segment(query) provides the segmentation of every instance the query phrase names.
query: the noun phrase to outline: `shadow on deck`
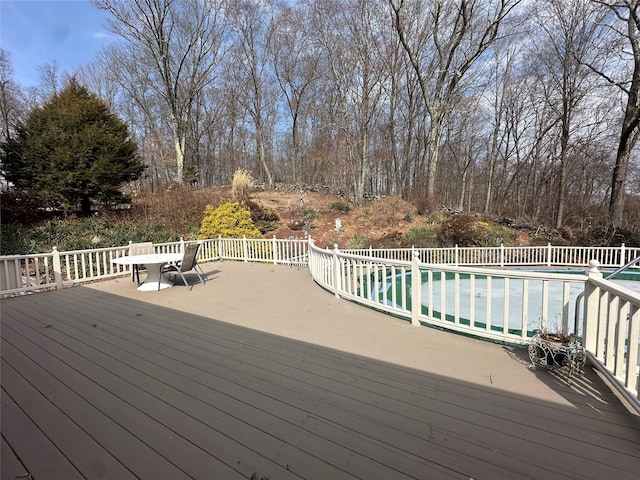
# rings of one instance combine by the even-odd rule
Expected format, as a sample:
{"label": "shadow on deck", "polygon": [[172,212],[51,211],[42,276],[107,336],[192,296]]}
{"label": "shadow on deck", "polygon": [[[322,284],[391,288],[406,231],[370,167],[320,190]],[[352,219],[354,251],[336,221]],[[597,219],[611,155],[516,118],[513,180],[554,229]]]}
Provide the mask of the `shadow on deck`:
{"label": "shadow on deck", "polygon": [[268,265],[222,262],[203,265],[208,278],[207,285],[196,284],[190,294],[182,284],[160,292],[138,292],[128,278],[2,300],[2,342],[1,479],[47,479],[249,479],[384,479],[495,478],[636,479],[640,470],[640,425],[589,367],[570,387],[546,371],[529,370],[525,351],[420,327],[336,298],[314,284],[307,270]]}

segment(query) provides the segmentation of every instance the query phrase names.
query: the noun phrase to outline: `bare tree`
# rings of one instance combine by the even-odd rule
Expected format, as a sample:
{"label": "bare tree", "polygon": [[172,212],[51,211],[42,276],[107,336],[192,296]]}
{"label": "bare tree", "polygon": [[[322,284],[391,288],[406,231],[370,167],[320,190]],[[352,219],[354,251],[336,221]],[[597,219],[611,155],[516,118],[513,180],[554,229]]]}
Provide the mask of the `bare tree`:
{"label": "bare tree", "polygon": [[52,96],[57,94],[61,86],[62,81],[62,77],[58,63],[55,61],[48,63],[38,67],[39,77],[40,100],[43,101]]}
{"label": "bare tree", "polygon": [[322,46],[326,61],[328,76],[327,80],[332,82],[334,115],[331,119],[334,123],[337,152],[345,175],[345,180],[352,189],[354,201],[358,206],[362,203],[365,186],[370,176],[370,154],[374,125],[379,115],[379,106],[382,95],[382,85],[387,73],[382,57],[385,41],[385,22],[381,16],[383,3],[378,1],[352,0],[348,1],[324,0],[314,4],[314,23],[317,29],[318,43]]}
{"label": "bare tree", "polygon": [[[163,97],[159,94],[150,70],[140,68],[139,62],[124,45],[114,44],[101,51],[95,62],[95,66],[83,72],[85,79],[95,90],[105,96],[126,120],[136,134],[140,150],[149,168],[140,182],[141,186],[151,188],[170,183],[175,176],[175,144],[173,140],[173,130],[169,108]],[[90,73],[94,69],[103,73],[100,79],[95,79]]]}
{"label": "bare tree", "polygon": [[309,108],[314,85],[322,74],[320,64],[320,54],[318,49],[313,48],[311,38],[306,30],[308,24],[305,10],[298,6],[285,6],[277,17],[276,16],[270,26],[270,40],[269,44],[275,76],[279,87],[282,92],[290,118],[291,139],[290,158],[292,174],[292,180],[296,183],[305,181],[305,171],[306,167],[303,136],[305,127],[304,122],[305,111]]}
{"label": "bare tree", "polygon": [[639,136],[640,113],[640,24],[639,0],[623,0],[610,2],[597,2],[606,6],[618,22],[625,27],[618,29],[617,24],[612,23],[611,28],[619,34],[628,44],[631,52],[623,50],[621,56],[623,60],[628,61],[631,65],[629,76],[626,80],[620,81],[614,80],[614,75],[607,75],[597,68],[598,72],[612,83],[621,88],[626,96],[626,101],[617,151],[612,176],[609,206],[609,217],[613,226],[618,227],[623,225],[625,192],[631,154]]}
{"label": "bare tree", "polygon": [[17,122],[22,116],[23,107],[22,96],[20,88],[13,78],[13,69],[11,63],[10,52],[0,48],[0,142],[4,142],[10,137]]}
{"label": "bare tree", "polygon": [[589,78],[590,71],[583,64],[595,62],[596,50],[593,45],[601,35],[603,11],[588,0],[540,0],[535,12],[537,27],[532,35],[531,44],[535,50],[533,64],[537,64],[539,68],[530,72],[538,76],[540,83],[545,86],[545,98],[559,126],[558,136],[557,173],[555,215],[555,228],[561,227],[564,221],[567,195],[567,182],[573,137],[578,136],[581,122],[591,123],[592,119],[590,115],[581,115],[581,108],[589,99],[589,95],[594,89],[594,84]]}
{"label": "bare tree", "polygon": [[491,63],[494,67],[488,72],[487,87],[483,94],[486,100],[486,106],[485,113],[487,117],[487,124],[491,126],[491,133],[487,135],[490,143],[484,168],[485,186],[483,212],[489,213],[493,205],[495,170],[500,156],[508,155],[508,151],[503,150],[509,138],[506,127],[506,119],[511,88],[516,84],[515,79],[520,42],[514,42],[515,45],[505,45],[506,42],[494,43],[492,49],[493,57]]}
{"label": "bare tree", "polygon": [[234,0],[231,4],[228,12],[231,17],[232,27],[237,37],[237,41],[232,52],[233,63],[229,68],[234,76],[235,86],[235,97],[241,104],[251,119],[254,127],[256,158],[269,187],[273,185],[272,169],[267,160],[268,155],[267,146],[270,137],[269,124],[273,123],[275,112],[275,91],[268,51],[268,34],[269,18],[273,13],[273,5],[268,2],[252,0]]}
{"label": "bare tree", "polygon": [[500,27],[505,18],[521,0],[494,0],[490,1],[460,0],[455,1],[437,0],[429,2],[430,8],[426,8],[425,3],[413,0],[388,0],[393,13],[395,28],[404,49],[416,74],[424,104],[430,120],[427,144],[429,151],[426,184],[427,197],[433,197],[435,193],[435,185],[442,135],[447,112],[463,78],[482,56],[487,49],[498,37]]}
{"label": "bare tree", "polygon": [[129,53],[138,63],[140,69],[146,70],[151,81],[150,87],[156,90],[168,107],[174,145],[177,180],[182,181],[185,159],[186,144],[194,102],[197,95],[213,81],[225,46],[224,37],[226,27],[223,0],[92,0],[95,6],[112,14],[109,24],[113,32],[121,37],[130,47]]}

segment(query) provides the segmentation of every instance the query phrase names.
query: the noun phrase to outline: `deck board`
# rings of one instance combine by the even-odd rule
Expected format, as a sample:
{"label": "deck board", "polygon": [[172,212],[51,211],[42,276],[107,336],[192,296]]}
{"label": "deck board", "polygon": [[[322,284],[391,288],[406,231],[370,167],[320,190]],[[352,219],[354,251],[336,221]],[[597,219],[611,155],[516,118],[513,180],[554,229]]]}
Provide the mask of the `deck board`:
{"label": "deck board", "polygon": [[[250,478],[290,479],[529,478],[636,478],[640,469],[640,425],[589,367],[570,387],[546,371],[530,371],[524,351],[425,328],[412,327],[405,322],[336,298],[315,285],[304,270],[266,265],[218,262],[204,265],[209,281],[188,291],[181,285],[159,292],[137,292],[128,278],[3,300],[0,333],[2,337],[2,469],[27,469],[34,479],[56,478],[48,473],[72,471],[57,478]],[[41,454],[27,451],[32,443]]]}
{"label": "deck board", "polygon": [[[23,474],[30,473],[36,478],[67,479],[72,480],[84,478],[75,467],[63,454],[55,444],[13,399],[3,387],[2,396],[2,424],[3,436],[27,469]],[[33,398],[26,402],[25,408],[41,399],[40,395],[34,393]],[[4,364],[2,368],[3,380],[10,375],[10,369]],[[4,463],[0,469],[4,472],[5,468]],[[6,456],[2,455],[3,462]]]}
{"label": "deck board", "polygon": [[0,463],[0,480],[14,480],[18,478],[23,478],[23,476],[27,474],[27,470],[9,444],[5,441],[4,436],[0,436],[0,454],[1,458]]}
{"label": "deck board", "polygon": [[[198,402],[169,385],[155,382],[135,368],[129,368],[117,359],[102,353],[88,345],[66,337],[56,324],[56,328],[46,329],[36,339],[43,352],[52,353],[41,360],[52,370],[73,368],[80,376],[67,371],[69,382],[73,388],[84,392],[85,397],[114,423],[106,426],[126,428],[123,432],[111,434],[115,442],[112,448],[123,448],[115,454],[129,456],[125,461],[135,463],[137,475],[141,478],[203,478],[207,475],[218,475],[222,478],[233,478],[234,474],[226,464],[217,460],[213,455],[219,456],[223,450],[236,459],[238,446],[227,438],[202,424],[203,413],[190,414],[193,409],[192,404]],[[126,445],[127,431],[139,438],[139,445]],[[246,468],[264,467],[259,458],[254,462],[246,462]],[[187,472],[180,471],[174,465],[181,465]],[[5,334],[11,338],[11,327]],[[101,434],[99,425],[95,434]],[[61,404],[67,404],[63,397]],[[178,405],[181,401],[190,403]],[[241,478],[236,470],[235,475]]]}

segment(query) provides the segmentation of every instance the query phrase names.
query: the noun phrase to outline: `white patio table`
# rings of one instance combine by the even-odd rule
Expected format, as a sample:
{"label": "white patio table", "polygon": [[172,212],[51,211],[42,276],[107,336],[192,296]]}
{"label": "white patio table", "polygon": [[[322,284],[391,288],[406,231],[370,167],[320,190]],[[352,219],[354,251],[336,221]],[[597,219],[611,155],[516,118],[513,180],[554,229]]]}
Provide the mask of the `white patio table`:
{"label": "white patio table", "polygon": [[113,263],[124,265],[145,265],[147,273],[147,277],[143,283],[139,285],[137,289],[141,291],[155,291],[171,287],[173,283],[161,274],[161,270],[162,266],[168,263],[180,261],[183,257],[183,253],[160,253],[158,254],[145,254],[124,256],[112,260]]}

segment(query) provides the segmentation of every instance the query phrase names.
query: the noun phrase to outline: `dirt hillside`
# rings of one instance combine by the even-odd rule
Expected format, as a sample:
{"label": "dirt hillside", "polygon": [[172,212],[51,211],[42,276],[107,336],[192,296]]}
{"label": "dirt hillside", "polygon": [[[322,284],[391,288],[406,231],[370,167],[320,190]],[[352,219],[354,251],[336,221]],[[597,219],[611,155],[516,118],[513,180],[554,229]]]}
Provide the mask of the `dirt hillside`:
{"label": "dirt hillside", "polygon": [[[342,197],[337,195],[329,195],[312,192],[274,191],[256,191],[251,194],[251,199],[264,207],[271,208],[279,214],[281,220],[279,228],[273,233],[278,238],[304,238],[307,232],[319,246],[332,246],[336,244],[341,248],[350,247],[353,239],[365,236],[377,246],[400,246],[403,235],[415,225],[418,217],[416,207],[398,197],[385,197],[375,200],[366,201],[362,207],[356,207],[349,202],[347,212],[339,209],[347,205]],[[306,225],[305,218],[310,218]]]}

